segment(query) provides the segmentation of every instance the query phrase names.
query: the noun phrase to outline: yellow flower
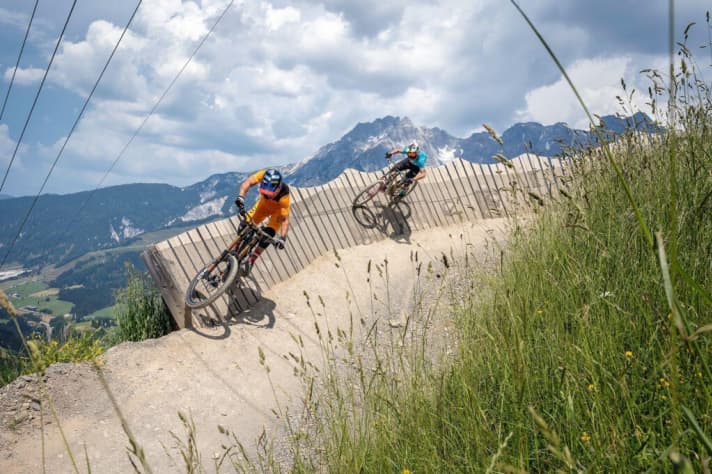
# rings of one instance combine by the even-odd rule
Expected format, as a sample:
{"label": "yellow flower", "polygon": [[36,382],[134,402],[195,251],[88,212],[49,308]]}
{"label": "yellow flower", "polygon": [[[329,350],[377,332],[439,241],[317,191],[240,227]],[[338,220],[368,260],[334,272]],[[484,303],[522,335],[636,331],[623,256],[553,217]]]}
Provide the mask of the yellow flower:
{"label": "yellow flower", "polygon": [[411,471],[408,469],[403,469],[402,472],[402,474],[411,474]]}
{"label": "yellow flower", "polygon": [[544,311],[540,309],[536,311],[537,316],[538,315],[542,315],[544,312]]}
{"label": "yellow flower", "polygon": [[661,378],[660,381],[660,387],[666,387],[664,388],[670,387],[670,382],[665,379],[666,378]]}
{"label": "yellow flower", "polygon": [[632,359],[633,357],[633,352],[631,351],[625,351],[625,357],[629,359]]}
{"label": "yellow flower", "polygon": [[596,388],[594,384],[592,383],[590,383],[587,388],[588,388],[588,391],[592,393],[596,391]]}
{"label": "yellow flower", "polygon": [[582,432],[581,436],[580,437],[581,442],[586,443],[590,441],[591,440],[591,436],[586,432]]}

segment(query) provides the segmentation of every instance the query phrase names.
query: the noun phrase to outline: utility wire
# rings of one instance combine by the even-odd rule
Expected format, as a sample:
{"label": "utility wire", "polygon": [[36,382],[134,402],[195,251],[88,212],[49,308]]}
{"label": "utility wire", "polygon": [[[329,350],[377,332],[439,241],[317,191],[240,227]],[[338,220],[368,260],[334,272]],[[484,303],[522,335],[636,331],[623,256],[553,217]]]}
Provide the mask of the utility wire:
{"label": "utility wire", "polygon": [[13,154],[2,181],[0,185],[0,191],[2,191],[11,167],[13,163],[21,143],[30,120],[38,99],[41,92],[47,76],[54,60],[56,54],[65,32],[75,7],[77,0],[74,0],[54,50],[41,82],[29,113],[24,125],[20,136],[17,141]]}
{"label": "utility wire", "polygon": [[[231,0],[213,24],[210,29],[198,44],[190,56],[155,104],[128,141],[123,147],[95,188],[84,201],[75,215],[77,219],[86,205],[96,193],[122,156],[133,141],[143,128],[148,120],[158,107],[199,50],[233,4],[235,0]],[[67,229],[68,230],[74,221],[71,222]]]}
{"label": "utility wire", "polygon": [[26,32],[25,33],[24,37],[18,57],[15,65],[7,92],[3,102],[2,108],[0,110],[0,120],[1,120],[13,85],[15,77],[24,49],[28,36],[33,21],[39,1],[40,0],[36,0],[33,9]]}
{"label": "utility wire", "polygon": [[81,110],[73,124],[46,177],[40,189],[34,198],[31,205],[26,214],[20,226],[18,231],[8,249],[0,265],[0,269],[4,265],[10,253],[21,233],[28,219],[58,162],[69,140],[76,128],[87,106],[104,75],[107,69],[135,16],[143,0],[139,0],[110,55],[103,68],[90,93],[86,99]]}

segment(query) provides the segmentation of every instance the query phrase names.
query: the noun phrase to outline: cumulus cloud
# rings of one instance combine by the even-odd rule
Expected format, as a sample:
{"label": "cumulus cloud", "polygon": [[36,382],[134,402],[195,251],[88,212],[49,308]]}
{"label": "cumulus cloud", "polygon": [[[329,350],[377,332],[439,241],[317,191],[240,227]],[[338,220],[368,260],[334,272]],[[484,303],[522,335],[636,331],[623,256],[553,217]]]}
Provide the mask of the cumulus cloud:
{"label": "cumulus cloud", "polygon": [[[18,67],[15,73],[14,82],[17,85],[30,85],[35,83],[39,83],[45,72],[45,70],[37,68],[20,68]],[[12,67],[5,70],[4,77],[5,81],[9,83],[12,79],[13,72],[16,68]]]}
{"label": "cumulus cloud", "polygon": [[[600,116],[619,113],[630,114],[639,111],[651,114],[647,92],[647,78],[638,72],[642,69],[650,67],[660,69],[664,66],[666,57],[642,57],[622,56],[620,57],[585,59],[578,61],[567,68],[567,72],[582,98],[591,112]],[[523,121],[535,121],[547,124],[558,122],[565,122],[576,128],[584,129],[589,127],[588,119],[565,78],[560,77],[557,81],[534,89],[525,94],[526,107],[516,112],[517,119]],[[622,80],[626,83],[626,91],[624,91]]]}
{"label": "cumulus cloud", "polygon": [[9,137],[8,126],[4,124],[0,124],[0,157],[2,157],[3,161],[0,161],[0,164],[3,168],[3,173],[8,164],[6,161],[11,156],[11,152],[14,148],[15,142]]}
{"label": "cumulus cloud", "polygon": [[[155,180],[184,185],[218,172],[252,170],[261,165],[295,162],[312,155],[321,145],[337,140],[357,123],[389,115],[409,116],[418,125],[441,128],[463,137],[486,122],[502,130],[517,120],[565,121],[574,126],[585,124],[577,104],[544,49],[509,3],[493,0],[359,1],[339,0],[272,2],[245,0],[234,4],[117,164],[112,183]],[[225,0],[153,0],[150,7],[142,5],[71,141],[52,181],[53,189],[64,192],[94,187],[93,179],[107,169],[143,121],[229,1]],[[573,6],[550,0],[523,5],[569,70],[595,114],[615,112],[621,77],[641,91],[647,87],[637,71],[653,66],[665,55],[666,9],[656,4],[642,12],[628,0],[602,0],[594,6]],[[42,100],[82,103],[119,37],[133,7],[122,2],[90,2],[79,7],[48,78],[53,87]],[[42,5],[37,21],[40,33],[31,36],[30,52],[37,50],[18,71],[26,75],[22,84],[29,86],[49,54],[70,1],[60,0]],[[78,110],[67,106],[61,119],[48,111],[46,120],[67,125],[53,127],[33,145],[45,159],[53,158]],[[682,22],[702,19],[703,0],[679,0]],[[0,53],[0,64],[7,64],[13,55]],[[633,99],[641,109],[644,93]],[[23,29],[15,28],[14,42]]]}

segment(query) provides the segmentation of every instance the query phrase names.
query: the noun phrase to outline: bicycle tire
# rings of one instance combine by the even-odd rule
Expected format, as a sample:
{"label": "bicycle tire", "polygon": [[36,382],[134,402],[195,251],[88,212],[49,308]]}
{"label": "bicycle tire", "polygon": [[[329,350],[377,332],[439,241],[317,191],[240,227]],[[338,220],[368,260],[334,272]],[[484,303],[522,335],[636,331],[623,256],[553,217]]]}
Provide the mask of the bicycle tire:
{"label": "bicycle tire", "polygon": [[234,255],[229,254],[221,261],[209,275],[218,277],[219,281],[216,286],[211,285],[203,277],[203,273],[211,265],[207,265],[197,273],[189,285],[185,297],[185,302],[188,307],[194,309],[205,307],[212,303],[219,297],[223,295],[237,277],[238,271],[238,261]]}
{"label": "bicycle tire", "polygon": [[405,195],[400,195],[395,193],[396,190],[399,190],[402,185],[402,181],[406,178],[404,176],[403,178],[393,185],[393,186],[389,191],[390,204],[394,204],[399,202],[403,200],[406,196],[410,195],[417,186],[419,182],[413,181],[406,191]]}
{"label": "bicycle tire", "polygon": [[357,195],[354,199],[352,203],[352,207],[358,207],[362,206],[374,198],[379,192],[383,190],[385,186],[383,182],[379,180],[378,182],[373,183],[367,187]]}

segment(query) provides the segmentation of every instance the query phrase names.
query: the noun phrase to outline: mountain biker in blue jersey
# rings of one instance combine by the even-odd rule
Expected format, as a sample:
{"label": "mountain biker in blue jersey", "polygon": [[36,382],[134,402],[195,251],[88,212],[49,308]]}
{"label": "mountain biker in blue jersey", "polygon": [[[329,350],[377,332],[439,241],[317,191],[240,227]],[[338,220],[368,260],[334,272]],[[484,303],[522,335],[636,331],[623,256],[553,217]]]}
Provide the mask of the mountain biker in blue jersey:
{"label": "mountain biker in blue jersey", "polygon": [[427,159],[427,155],[414,140],[407,146],[400,149],[396,148],[386,153],[387,159],[396,154],[404,154],[408,156],[395,164],[392,170],[397,172],[407,170],[405,188],[400,191],[400,195],[403,196],[407,193],[407,189],[411,186],[414,181],[418,181],[424,178],[426,173],[425,166]]}

